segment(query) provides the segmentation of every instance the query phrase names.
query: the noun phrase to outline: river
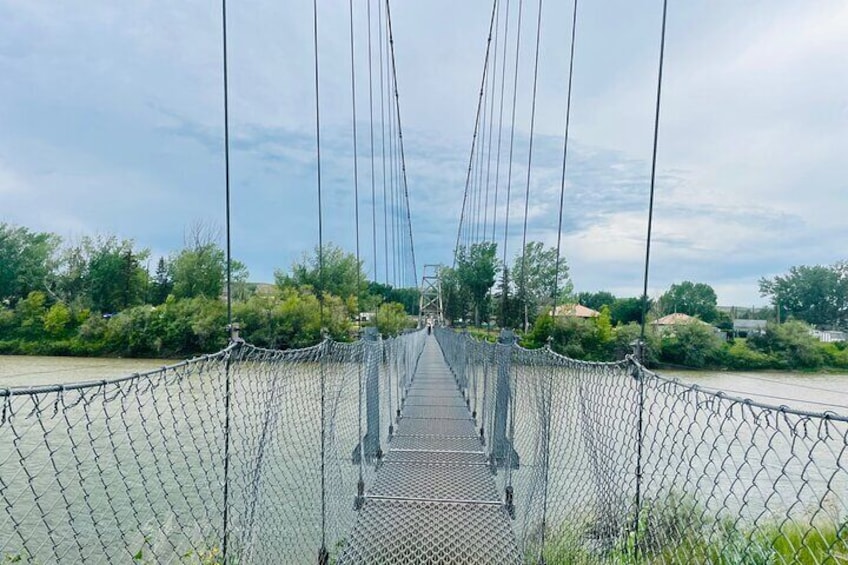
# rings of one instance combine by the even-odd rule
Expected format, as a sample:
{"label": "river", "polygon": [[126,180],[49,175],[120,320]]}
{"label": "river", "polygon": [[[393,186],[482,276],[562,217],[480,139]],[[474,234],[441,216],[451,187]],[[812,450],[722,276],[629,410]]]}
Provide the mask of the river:
{"label": "river", "polygon": [[[662,375],[676,378],[684,382],[693,383],[710,390],[720,390],[732,395],[753,399],[768,404],[789,406],[817,412],[828,410],[848,416],[848,374],[773,372],[723,372],[663,370]],[[172,360],[146,359],[83,358],[32,356],[0,356],[0,388],[23,386],[35,386],[107,379],[161,367],[176,362]]]}

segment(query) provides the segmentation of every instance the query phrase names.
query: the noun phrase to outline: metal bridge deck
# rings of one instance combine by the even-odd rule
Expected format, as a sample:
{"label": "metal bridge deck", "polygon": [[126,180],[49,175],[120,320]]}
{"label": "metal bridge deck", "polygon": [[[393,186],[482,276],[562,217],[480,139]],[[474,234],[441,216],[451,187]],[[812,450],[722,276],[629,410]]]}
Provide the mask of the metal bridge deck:
{"label": "metal bridge deck", "polygon": [[418,368],[407,394],[400,420],[373,485],[367,492],[356,523],[339,558],[339,563],[436,563],[445,564],[522,563],[506,510],[498,493],[471,415],[434,338],[428,337]]}

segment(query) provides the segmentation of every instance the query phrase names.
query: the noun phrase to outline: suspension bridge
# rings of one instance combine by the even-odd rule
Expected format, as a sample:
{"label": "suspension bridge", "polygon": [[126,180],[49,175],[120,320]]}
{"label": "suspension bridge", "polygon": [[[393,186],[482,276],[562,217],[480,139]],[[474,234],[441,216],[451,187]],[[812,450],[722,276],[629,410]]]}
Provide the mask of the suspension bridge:
{"label": "suspension bridge", "polygon": [[[573,360],[546,349],[525,350],[508,329],[493,343],[443,326],[441,285],[433,265],[425,265],[421,288],[420,328],[391,338],[369,331],[350,343],[327,340],[302,350],[268,350],[241,341],[232,317],[230,263],[229,129],[225,126],[229,345],[222,351],[144,373],[109,380],[50,386],[0,389],[0,558],[5,563],[526,563],[848,563],[848,417],[767,404],[704,390],[654,373],[643,365],[638,341],[633,354],[613,364]],[[515,131],[516,99],[513,95],[511,126],[503,127],[510,6],[494,1],[455,251],[495,239],[502,131]],[[373,256],[384,244],[386,278],[417,276],[388,0],[379,9],[380,96],[388,92],[389,149],[390,189],[384,188],[384,235],[372,224]],[[526,245],[542,2],[531,36],[536,49],[522,239]],[[509,222],[514,144],[506,142],[505,222]],[[664,41],[660,51],[650,202],[653,198]],[[354,160],[357,153],[353,13],[350,1]],[[323,245],[319,122],[316,118],[320,256]],[[314,8],[316,110],[320,105],[317,1]],[[562,192],[565,188],[571,84],[569,72],[564,138]],[[223,3],[224,116],[227,127],[226,7]],[[359,194],[355,175],[356,255],[360,258]],[[649,212],[643,295],[647,296],[651,221]],[[577,8],[574,2],[569,59],[573,66]],[[517,54],[522,26],[519,2],[514,44]],[[504,225],[504,263],[509,229]]]}

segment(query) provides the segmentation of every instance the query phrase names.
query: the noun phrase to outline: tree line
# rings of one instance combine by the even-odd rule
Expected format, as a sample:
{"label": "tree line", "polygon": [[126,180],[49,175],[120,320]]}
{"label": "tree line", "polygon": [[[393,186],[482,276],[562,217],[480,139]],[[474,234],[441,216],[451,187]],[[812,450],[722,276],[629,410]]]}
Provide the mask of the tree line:
{"label": "tree line", "polygon": [[[486,242],[458,248],[454,266],[441,270],[446,318],[454,325],[463,325],[491,340],[494,334],[475,330],[482,326],[516,328],[525,347],[541,347],[549,343],[554,350],[574,358],[598,361],[618,360],[632,351],[632,343],[640,336],[643,311],[647,317],[646,353],[648,363],[696,368],[787,369],[848,368],[846,342],[822,343],[812,334],[811,329],[846,329],[848,325],[848,267],[844,261],[830,266],[792,267],[787,274],[759,280],[759,292],[771,302],[771,307],[745,309],[732,313],[718,309],[716,292],[709,284],[687,281],[673,284],[655,300],[645,297],[618,297],[607,291],[574,293],[565,259],[557,257],[556,248],[547,248],[540,242],[530,242],[506,264],[497,257],[497,244]],[[766,320],[766,327],[741,339],[733,335],[733,317]],[[554,306],[579,304],[597,311],[599,315],[588,318],[554,315]],[[692,317],[693,321],[663,328],[652,322],[675,312]]]}
{"label": "tree line", "polygon": [[[114,235],[89,237],[65,243],[58,235],[4,223],[0,225],[0,353],[74,355],[182,356],[218,350],[226,344],[226,256],[218,243],[219,233],[200,223],[187,230],[183,248],[151,263],[151,251]],[[397,334],[409,325],[409,315],[417,314],[418,290],[397,288],[366,279],[361,260],[329,243],[324,249],[324,276],[319,276],[317,248],[294,263],[289,270],[277,269],[274,286],[250,283],[247,267],[235,259],[231,264],[234,320],[241,325],[245,339],[259,346],[278,348],[300,347],[317,343],[324,331],[337,340],[352,339],[360,311],[376,312],[373,321],[384,334]]]}

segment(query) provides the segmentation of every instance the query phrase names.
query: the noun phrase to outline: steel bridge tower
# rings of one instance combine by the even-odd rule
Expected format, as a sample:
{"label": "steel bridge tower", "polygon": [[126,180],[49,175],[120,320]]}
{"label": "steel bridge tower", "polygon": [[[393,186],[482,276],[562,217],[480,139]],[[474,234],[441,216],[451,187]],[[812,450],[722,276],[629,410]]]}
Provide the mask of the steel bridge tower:
{"label": "steel bridge tower", "polygon": [[419,327],[424,327],[428,320],[432,320],[433,324],[439,326],[444,325],[442,292],[440,274],[443,265],[433,264],[424,264],[423,275],[420,291],[419,314]]}

